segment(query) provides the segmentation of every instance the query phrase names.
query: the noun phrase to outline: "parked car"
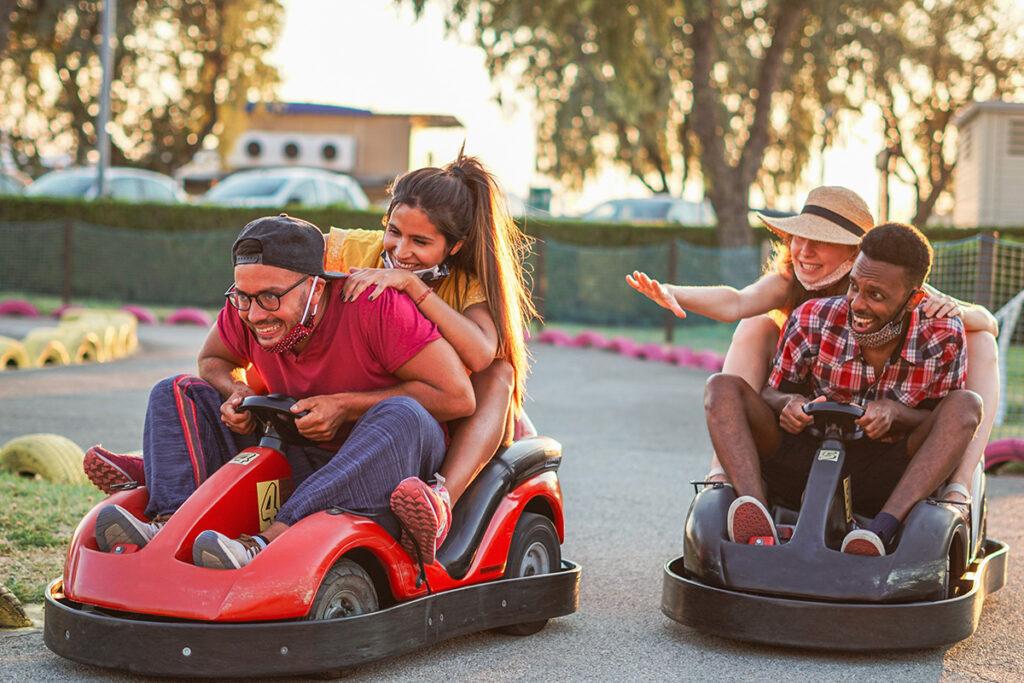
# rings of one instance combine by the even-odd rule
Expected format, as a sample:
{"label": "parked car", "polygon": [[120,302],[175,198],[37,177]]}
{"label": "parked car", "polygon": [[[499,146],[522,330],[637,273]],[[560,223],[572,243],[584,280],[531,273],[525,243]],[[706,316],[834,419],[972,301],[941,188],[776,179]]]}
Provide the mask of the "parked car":
{"label": "parked car", "polygon": [[692,226],[709,226],[715,223],[714,211],[708,201],[700,202],[685,200],[667,195],[655,195],[647,198],[628,198],[608,200],[599,204],[581,216],[581,220],[599,222],[656,223],[673,223]]}
{"label": "parked car", "polygon": [[30,182],[30,179],[22,173],[15,171],[0,171],[0,194],[24,194],[25,189]]}
{"label": "parked car", "polygon": [[[177,203],[184,201],[184,195],[175,180],[165,175],[151,171],[124,167],[109,167],[105,173],[105,182],[108,187],[108,196],[113,199],[131,202]],[[72,198],[94,199],[98,196],[97,167],[76,167],[52,171],[41,176],[26,189],[25,194],[29,196],[46,196]]]}
{"label": "parked car", "polygon": [[269,168],[239,171],[224,178],[203,195],[204,203],[230,206],[265,207],[285,207],[289,205],[316,206],[344,204],[357,209],[367,209],[370,203],[366,195],[356,181],[347,175],[319,169],[299,168]]}

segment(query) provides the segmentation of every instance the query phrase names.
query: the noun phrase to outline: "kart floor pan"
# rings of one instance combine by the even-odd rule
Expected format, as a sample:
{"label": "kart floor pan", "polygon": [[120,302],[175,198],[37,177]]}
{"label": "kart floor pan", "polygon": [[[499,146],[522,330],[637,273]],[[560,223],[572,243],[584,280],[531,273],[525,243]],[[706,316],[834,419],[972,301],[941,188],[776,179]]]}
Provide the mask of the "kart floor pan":
{"label": "kart floor pan", "polygon": [[243,623],[162,621],[140,615],[113,616],[61,598],[62,580],[52,581],[45,596],[44,641],[54,653],[81,663],[149,675],[187,677],[252,677],[337,671],[412,651],[442,640],[477,631],[567,615],[577,611],[580,566],[564,560],[559,572],[478,584],[404,602],[378,612],[337,620]]}
{"label": "kart floor pan", "polygon": [[702,632],[740,640],[787,646],[835,650],[890,650],[932,647],[957,642],[970,636],[976,629],[986,595],[1002,588],[1006,579],[1007,545],[986,539],[984,556],[969,567],[960,581],[960,594],[947,600],[896,604],[845,603],[788,599],[740,592],[709,586],[684,576],[682,556],[665,565],[661,609],[666,616]]}

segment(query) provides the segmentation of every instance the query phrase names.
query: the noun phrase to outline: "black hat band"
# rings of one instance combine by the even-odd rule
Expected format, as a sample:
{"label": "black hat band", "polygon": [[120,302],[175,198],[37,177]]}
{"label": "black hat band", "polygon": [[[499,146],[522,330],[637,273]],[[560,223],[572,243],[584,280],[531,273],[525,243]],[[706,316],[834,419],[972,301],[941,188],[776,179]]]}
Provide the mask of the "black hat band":
{"label": "black hat band", "polygon": [[808,204],[803,207],[801,213],[815,215],[829,221],[846,230],[856,236],[860,237],[865,234],[865,230],[849,219],[833,211],[821,206]]}

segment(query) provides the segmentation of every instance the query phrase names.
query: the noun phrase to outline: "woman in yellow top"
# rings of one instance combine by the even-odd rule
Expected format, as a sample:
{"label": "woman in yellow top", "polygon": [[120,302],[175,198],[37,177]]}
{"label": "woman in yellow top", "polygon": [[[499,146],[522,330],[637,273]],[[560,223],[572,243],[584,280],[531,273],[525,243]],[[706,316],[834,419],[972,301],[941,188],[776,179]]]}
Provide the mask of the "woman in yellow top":
{"label": "woman in yellow top", "polygon": [[[452,442],[433,487],[415,477],[401,482],[391,497],[391,508],[415,539],[424,563],[431,563],[450,526],[451,508],[499,446],[511,441],[516,414],[522,403],[529,360],[524,340],[525,325],[536,312],[524,285],[523,273],[526,239],[512,220],[497,181],[476,158],[464,156],[461,150],[456,160],[442,168],[421,168],[399,177],[393,184],[383,231],[332,229],[327,237],[326,268],[350,273],[342,289],[344,298],[353,299],[371,287],[371,299],[388,287],[405,292],[453,347],[470,373],[476,399],[475,413],[450,425]],[[413,544],[403,536],[403,546],[415,556]]]}
{"label": "woman in yellow top", "polygon": [[[725,359],[723,372],[740,376],[758,391],[766,383],[774,353],[789,313],[805,301],[819,297],[845,294],[848,286],[848,274],[859,251],[857,246],[863,234],[874,227],[874,220],[864,200],[853,191],[840,187],[818,187],[810,192],[801,215],[785,218],[758,217],[783,240],[776,247],[775,257],[762,278],[739,290],[726,286],[699,287],[662,284],[638,270],[626,276],[627,283],[680,318],[685,318],[687,309],[719,321],[730,322],[739,321]],[[984,307],[960,302],[927,285],[923,312],[927,317],[961,316],[965,327],[968,359],[967,388],[981,395],[985,409],[982,422],[941,497],[970,503],[973,472],[981,460],[991,431],[999,395],[997,321]],[[715,455],[707,480],[723,481],[727,478]]]}

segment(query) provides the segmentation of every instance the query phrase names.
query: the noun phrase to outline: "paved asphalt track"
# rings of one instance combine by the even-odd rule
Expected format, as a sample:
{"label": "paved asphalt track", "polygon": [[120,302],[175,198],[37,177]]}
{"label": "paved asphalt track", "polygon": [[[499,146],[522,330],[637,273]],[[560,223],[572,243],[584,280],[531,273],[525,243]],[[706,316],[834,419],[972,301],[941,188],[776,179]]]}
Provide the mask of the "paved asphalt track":
{"label": "paved asphalt track", "polygon": [[[552,621],[542,632],[522,639],[486,632],[446,641],[433,647],[347,672],[345,679],[363,681],[687,681],[692,680],[1019,681],[1024,670],[1024,599],[1019,554],[1024,551],[1024,478],[989,478],[990,535],[1011,545],[1009,585],[986,601],[981,625],[973,637],[953,647],[866,655],[763,647],[702,635],[664,617],[659,609],[663,563],[681,552],[681,526],[693,490],[686,482],[703,475],[711,452],[703,420],[701,398],[706,373],[593,351],[534,345],[535,369],[531,379],[529,411],[540,432],[562,441],[565,455],[560,475],[566,502],[566,538],[562,554],[583,566],[579,613]],[[0,442],[31,432],[60,432],[84,447],[100,442],[115,450],[139,449],[146,396],[153,382],[174,372],[191,371],[203,333],[195,327],[140,326],[141,349],[133,357],[111,364],[0,373]],[[0,681],[130,680],[129,676],[64,660],[46,650],[39,627],[41,606],[32,605],[37,627],[0,633]],[[24,323],[0,318],[1,334]]]}

